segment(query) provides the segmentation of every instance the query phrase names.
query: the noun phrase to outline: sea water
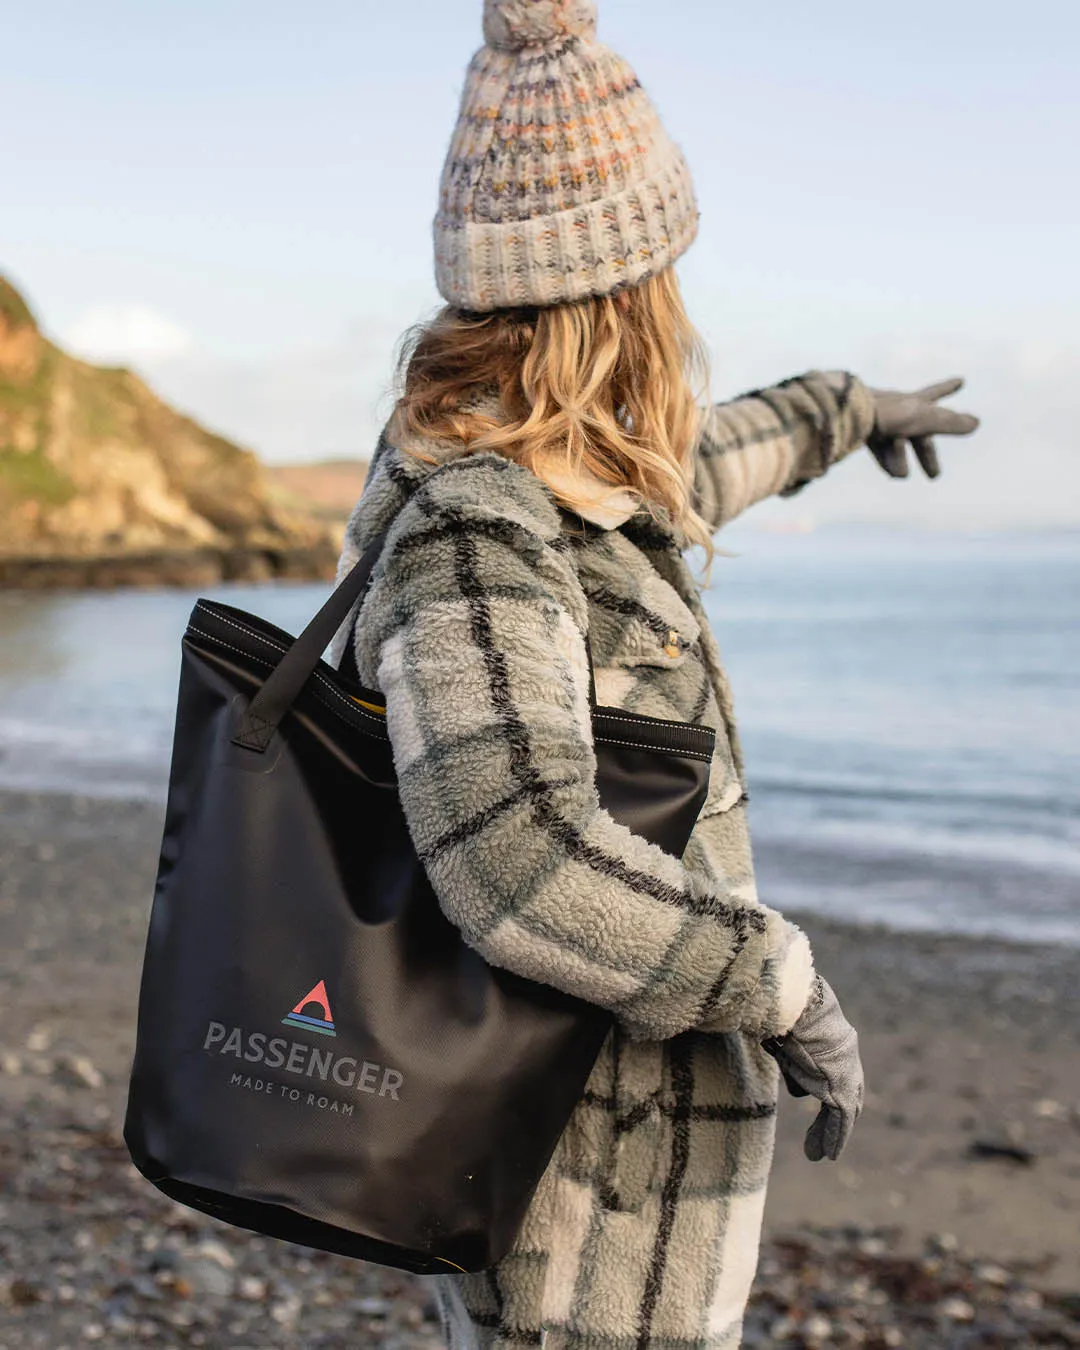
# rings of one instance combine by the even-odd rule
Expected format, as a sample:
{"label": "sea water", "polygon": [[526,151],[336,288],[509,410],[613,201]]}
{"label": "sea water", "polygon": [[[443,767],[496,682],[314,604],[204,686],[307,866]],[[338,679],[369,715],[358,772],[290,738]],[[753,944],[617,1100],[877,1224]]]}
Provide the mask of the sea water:
{"label": "sea water", "polygon": [[[965,537],[851,529],[788,537],[744,529],[717,540],[737,557],[718,556],[705,600],[732,682],[746,759],[752,829],[762,899],[786,908],[817,910],[843,919],[1080,943],[1080,534]],[[0,593],[0,787],[162,799],[166,788],[180,638],[196,594],[177,590],[106,593]],[[208,592],[297,633],[327,593],[320,586],[230,587]]]}

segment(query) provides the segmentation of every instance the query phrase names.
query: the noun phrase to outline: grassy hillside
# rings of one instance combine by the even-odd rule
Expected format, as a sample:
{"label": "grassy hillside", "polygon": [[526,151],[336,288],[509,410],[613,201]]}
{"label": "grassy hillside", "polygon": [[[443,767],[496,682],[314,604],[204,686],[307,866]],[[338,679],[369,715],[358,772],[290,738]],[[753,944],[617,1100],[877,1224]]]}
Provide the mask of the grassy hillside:
{"label": "grassy hillside", "polygon": [[362,490],[368,467],[368,461],[357,459],[333,459],[301,464],[267,466],[267,473],[277,500],[289,507],[298,508],[332,524],[343,524],[348,518]]}
{"label": "grassy hillside", "polygon": [[330,527],[300,502],[288,503],[271,486],[257,456],[185,417],[158,398],[139,377],[125,368],[99,367],[73,358],[44,337],[26,300],[0,276],[0,560],[98,559],[196,552],[203,556],[260,556],[268,573],[289,570],[289,556],[320,557],[310,565],[323,574],[331,566],[336,542]]}

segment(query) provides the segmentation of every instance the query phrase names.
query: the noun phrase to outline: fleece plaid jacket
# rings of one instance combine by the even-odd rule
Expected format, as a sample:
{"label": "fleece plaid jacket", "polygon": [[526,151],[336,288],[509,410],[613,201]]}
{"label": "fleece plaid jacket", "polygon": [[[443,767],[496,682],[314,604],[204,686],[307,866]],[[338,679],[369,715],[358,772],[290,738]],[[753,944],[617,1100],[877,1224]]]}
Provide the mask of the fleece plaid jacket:
{"label": "fleece plaid jacket", "polygon": [[[534,473],[502,456],[447,443],[395,444],[383,435],[349,526],[340,565],[342,576],[380,529],[391,526],[359,613],[355,651],[361,679],[383,692],[401,798],[411,834],[445,912],[486,960],[610,1008],[618,1018],[509,1255],[489,1273],[436,1279],[450,1350],[718,1350],[736,1347],[756,1262],[776,1111],[778,1070],[759,1041],[790,1029],[806,1002],[814,969],[805,936],[755,894],[742,765],[728,682],[676,529],[639,507],[616,524],[567,511]],[[716,528],[768,494],[793,492],[861,444],[872,427],[872,399],[850,375],[813,373],[711,410],[695,458],[699,508]],[[597,802],[583,629],[590,633],[599,703],[717,728],[708,796],[684,855],[676,859],[616,822]]]}

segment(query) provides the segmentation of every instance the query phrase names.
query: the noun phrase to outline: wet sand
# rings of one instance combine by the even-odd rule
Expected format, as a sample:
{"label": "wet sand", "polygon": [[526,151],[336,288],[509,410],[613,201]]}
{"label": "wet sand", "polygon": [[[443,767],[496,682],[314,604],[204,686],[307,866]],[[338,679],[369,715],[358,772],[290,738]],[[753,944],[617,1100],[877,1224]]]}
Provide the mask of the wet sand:
{"label": "wet sand", "polygon": [[801,1156],[801,1134],[812,1112],[808,1102],[784,1102],[766,1218],[776,1231],[800,1223],[838,1224],[848,1222],[902,1225],[912,1247],[926,1234],[952,1234],[964,1249],[995,1260],[1045,1262],[1045,1282],[1063,1288],[1080,1288],[1080,952],[1070,949],[846,928],[809,916],[797,916],[811,935],[819,969],[832,982],[859,1033],[868,1086],[866,1110],[839,1164],[809,1163]]}

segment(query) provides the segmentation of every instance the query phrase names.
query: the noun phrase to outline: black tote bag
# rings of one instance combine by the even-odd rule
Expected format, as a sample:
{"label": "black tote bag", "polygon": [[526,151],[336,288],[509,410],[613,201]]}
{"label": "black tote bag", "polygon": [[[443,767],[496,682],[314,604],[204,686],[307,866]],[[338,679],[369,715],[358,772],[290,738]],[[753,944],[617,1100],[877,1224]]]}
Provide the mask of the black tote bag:
{"label": "black tote bag", "polygon": [[[445,917],[412,845],[398,796],[381,695],[319,659],[362,593],[383,539],[380,535],[297,640],[259,618],[221,603],[198,600],[186,629],[166,818],[143,970],[124,1138],[139,1172],[177,1201],[248,1230],[421,1273],[483,1270],[506,1253],[613,1022],[609,1013],[486,964]],[[597,707],[590,651],[590,695],[601,801],[618,821],[681,856],[706,794],[715,732],[710,728]]]}

